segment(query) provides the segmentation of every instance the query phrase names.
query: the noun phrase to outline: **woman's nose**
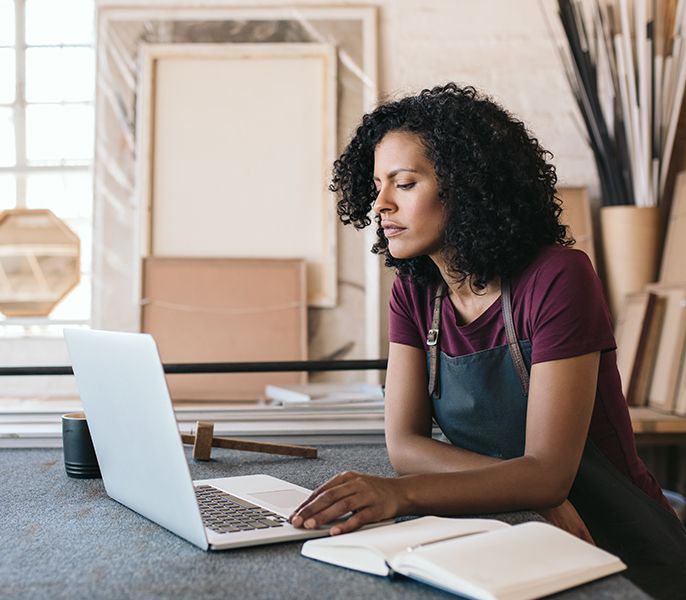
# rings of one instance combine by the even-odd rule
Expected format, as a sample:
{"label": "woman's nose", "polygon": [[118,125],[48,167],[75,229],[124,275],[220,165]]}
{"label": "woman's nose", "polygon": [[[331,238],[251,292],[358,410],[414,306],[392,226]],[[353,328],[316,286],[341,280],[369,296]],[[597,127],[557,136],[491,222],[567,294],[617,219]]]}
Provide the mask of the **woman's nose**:
{"label": "woman's nose", "polygon": [[391,198],[386,189],[380,189],[377,194],[376,199],[371,209],[378,215],[392,210],[394,205]]}

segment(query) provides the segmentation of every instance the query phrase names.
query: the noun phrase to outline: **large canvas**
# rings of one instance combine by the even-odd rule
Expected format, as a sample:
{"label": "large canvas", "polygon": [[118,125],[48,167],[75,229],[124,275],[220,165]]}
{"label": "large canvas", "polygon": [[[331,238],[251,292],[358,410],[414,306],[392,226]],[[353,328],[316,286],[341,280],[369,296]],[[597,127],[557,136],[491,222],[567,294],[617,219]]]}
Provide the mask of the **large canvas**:
{"label": "large canvas", "polygon": [[336,87],[336,58],[333,46],[326,44],[176,44],[144,46],[142,54],[140,129],[141,160],[138,181],[149,206],[142,229],[149,236],[146,255],[251,258],[305,258],[307,266],[308,304],[315,306],[334,306],[336,302],[336,216],[334,195],[327,190],[329,169],[335,157]]}

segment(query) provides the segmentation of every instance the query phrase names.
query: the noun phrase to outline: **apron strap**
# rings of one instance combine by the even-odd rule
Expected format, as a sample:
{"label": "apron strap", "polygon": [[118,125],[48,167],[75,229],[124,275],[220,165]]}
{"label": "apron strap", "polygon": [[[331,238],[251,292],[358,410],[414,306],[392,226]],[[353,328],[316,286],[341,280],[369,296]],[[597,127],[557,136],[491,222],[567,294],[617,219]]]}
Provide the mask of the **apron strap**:
{"label": "apron strap", "polygon": [[434,299],[433,311],[431,328],[428,333],[426,342],[429,348],[429,358],[430,362],[429,369],[429,378],[428,391],[431,399],[438,399],[440,395],[439,360],[439,350],[438,341],[440,325],[442,300],[446,289],[445,282],[441,282],[438,287]]}
{"label": "apron strap", "polygon": [[[434,300],[431,329],[429,330],[426,342],[429,348],[429,379],[428,390],[430,398],[434,400],[438,399],[440,395],[439,360],[439,336],[442,300],[446,289],[445,282],[440,282]],[[529,384],[529,374],[517,340],[512,314],[511,293],[509,280],[503,280],[501,284],[501,295],[502,311],[508,343],[509,350],[519,377],[524,393],[528,396]]]}
{"label": "apron strap", "polygon": [[502,311],[509,348],[512,359],[520,380],[525,395],[528,395],[529,385],[529,374],[518,343],[513,320],[511,298],[511,293],[509,280],[503,280],[501,284],[501,291]]}

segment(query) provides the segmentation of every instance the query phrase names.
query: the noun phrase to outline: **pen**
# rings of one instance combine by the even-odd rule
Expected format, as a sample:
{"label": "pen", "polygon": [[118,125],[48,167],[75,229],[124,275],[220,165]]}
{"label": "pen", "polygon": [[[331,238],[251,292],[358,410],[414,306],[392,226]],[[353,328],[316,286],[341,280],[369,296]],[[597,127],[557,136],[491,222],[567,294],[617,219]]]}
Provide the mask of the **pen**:
{"label": "pen", "polygon": [[484,533],[489,530],[480,530],[478,531],[472,531],[465,533],[440,538],[424,542],[410,546],[406,547],[406,551],[411,552],[419,548],[435,544],[441,542],[468,536]]}

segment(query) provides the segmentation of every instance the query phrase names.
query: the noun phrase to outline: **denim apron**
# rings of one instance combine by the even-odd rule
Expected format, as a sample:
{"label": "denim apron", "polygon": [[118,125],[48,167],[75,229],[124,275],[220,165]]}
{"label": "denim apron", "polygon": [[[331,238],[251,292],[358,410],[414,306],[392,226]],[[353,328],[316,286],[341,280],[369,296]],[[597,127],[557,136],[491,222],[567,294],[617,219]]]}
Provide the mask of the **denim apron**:
{"label": "denim apron", "polygon": [[[501,302],[508,344],[491,349],[452,358],[439,350],[440,311],[446,285],[441,285],[434,300],[432,323],[427,340],[428,347],[429,391],[435,419],[446,438],[455,446],[481,454],[504,459],[523,456],[525,447],[527,406],[532,344],[527,340],[518,342],[513,323],[509,282],[503,280]],[[577,474],[568,497],[588,528],[597,545],[619,556],[628,566],[627,577],[658,598],[686,598],[686,530],[676,517],[621,474],[588,437]]]}

